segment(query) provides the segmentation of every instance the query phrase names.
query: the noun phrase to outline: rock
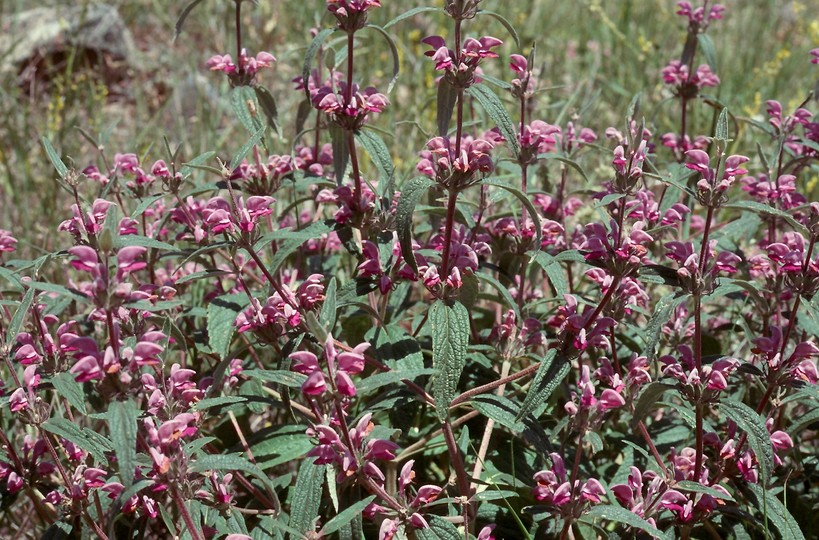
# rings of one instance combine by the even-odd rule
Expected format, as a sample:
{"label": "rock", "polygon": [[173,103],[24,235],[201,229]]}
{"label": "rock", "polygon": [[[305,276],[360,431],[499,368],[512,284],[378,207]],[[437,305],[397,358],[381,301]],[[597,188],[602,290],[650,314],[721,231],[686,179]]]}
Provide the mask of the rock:
{"label": "rock", "polygon": [[96,65],[109,60],[123,61],[126,65],[134,60],[135,48],[131,34],[115,7],[104,4],[91,4],[84,6],[40,7],[20,12],[4,19],[0,25],[0,74],[7,75],[12,74],[26,78],[25,71],[30,70],[39,71],[37,77],[49,76],[42,69],[64,67],[68,57]]}

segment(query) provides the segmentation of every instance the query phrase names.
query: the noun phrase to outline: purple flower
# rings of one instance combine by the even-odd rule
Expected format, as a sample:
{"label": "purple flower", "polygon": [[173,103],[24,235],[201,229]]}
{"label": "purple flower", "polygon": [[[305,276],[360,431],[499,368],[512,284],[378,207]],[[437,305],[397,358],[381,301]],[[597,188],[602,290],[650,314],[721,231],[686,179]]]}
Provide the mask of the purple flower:
{"label": "purple flower", "polygon": [[255,57],[249,56],[247,50],[243,48],[239,56],[238,65],[234,63],[230,54],[220,55],[215,55],[208,59],[206,64],[211,71],[221,71],[228,75],[229,78],[234,86],[246,85],[253,81],[256,74],[262,69],[272,66],[276,59],[273,55],[267,52],[259,52]]}
{"label": "purple flower", "polygon": [[0,228],[0,252],[12,252],[16,250],[17,239],[13,237],[11,232]]}
{"label": "purple flower", "polygon": [[706,7],[702,6],[694,8],[690,2],[686,1],[679,1],[677,4],[678,9],[676,13],[681,16],[689,18],[689,23],[699,25],[706,24],[713,20],[719,20],[723,18],[723,14],[725,10],[724,6],[720,4],[713,4],[706,14]]}
{"label": "purple flower", "polygon": [[496,58],[499,56],[492,49],[499,46],[504,42],[492,36],[485,36],[478,39],[468,38],[463,42],[461,50],[456,53],[454,50],[447,48],[446,42],[443,37],[435,35],[424,38],[421,42],[430,46],[431,50],[423,53],[434,61],[436,71],[445,71],[445,79],[457,88],[466,88],[474,82],[474,76],[484,58]]}
{"label": "purple flower", "polygon": [[117,262],[118,264],[117,279],[121,280],[130,273],[143,269],[147,266],[147,262],[138,259],[147,252],[147,248],[140,246],[128,246],[120,249],[117,253]]}

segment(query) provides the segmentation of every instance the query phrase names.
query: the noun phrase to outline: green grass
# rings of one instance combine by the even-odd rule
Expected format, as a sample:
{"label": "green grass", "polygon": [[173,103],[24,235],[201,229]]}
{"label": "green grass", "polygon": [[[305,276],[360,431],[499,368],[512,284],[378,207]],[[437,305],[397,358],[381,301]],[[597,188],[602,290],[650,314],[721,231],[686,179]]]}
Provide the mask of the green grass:
{"label": "green grass", "polygon": [[[31,93],[10,76],[0,80],[0,227],[13,230],[20,240],[21,254],[49,248],[55,241],[55,226],[67,216],[68,196],[57,187],[52,169],[37,140],[46,134],[69,163],[80,169],[99,158],[98,150],[78,132],[79,127],[97,138],[109,157],[118,152],[135,152],[152,160],[165,157],[163,136],[174,146],[181,143],[185,159],[214,148],[226,160],[248,137],[234,119],[227,100],[228,87],[223,77],[207,72],[203,64],[210,55],[233,50],[232,1],[206,0],[192,13],[180,38],[173,43],[173,25],[185,2],[161,0],[114,1],[133,34],[140,53],[121,84],[106,88],[97,71],[63,68],[51,81],[51,90]],[[669,0],[621,0],[616,2],[544,0],[485,1],[481,7],[504,14],[517,29],[525,52],[536,42],[538,63],[544,65],[540,86],[553,88],[540,94],[535,117],[554,122],[559,113],[601,133],[608,125],[622,126],[625,109],[635,93],[643,92],[642,113],[655,133],[664,133],[677,124],[677,107],[662,84],[659,72],[669,59],[680,56],[684,31],[682,20],[674,14],[676,2]],[[819,45],[819,14],[809,3],[751,0],[730,4],[726,19],[715,23],[709,32],[715,41],[721,85],[714,95],[739,116],[764,115],[764,100],[779,99],[787,110],[802,101],[819,78],[819,70],[808,63],[808,50]],[[300,96],[289,81],[300,73],[309,28],[332,25],[322,0],[279,0],[245,4],[245,44],[251,51],[270,50],[279,60],[274,71],[266,71],[260,79],[277,97],[285,135],[275,152],[288,153],[293,143],[293,120]],[[399,171],[411,175],[416,154],[435,125],[433,70],[419,41],[427,34],[450,34],[447,18],[426,12],[393,27],[402,61],[400,81],[390,96],[394,105],[374,125],[386,131]],[[383,88],[390,73],[388,49],[377,32],[361,32],[361,63],[369,72],[357,74]],[[487,73],[509,79],[505,58],[517,49],[502,25],[488,16],[467,22],[468,35],[492,34],[507,41],[500,60],[488,63]],[[419,0],[386,0],[382,9],[374,11],[370,22],[382,24],[402,12],[425,3]],[[9,24],[10,16],[31,4],[20,0],[0,0],[0,24]],[[707,133],[712,119],[711,111],[699,105],[693,119],[694,132]],[[596,180],[605,180],[609,155],[599,153],[601,167],[590,166]],[[744,136],[740,136],[734,151],[754,153]],[[79,3],[50,1],[40,5],[75,5]]]}

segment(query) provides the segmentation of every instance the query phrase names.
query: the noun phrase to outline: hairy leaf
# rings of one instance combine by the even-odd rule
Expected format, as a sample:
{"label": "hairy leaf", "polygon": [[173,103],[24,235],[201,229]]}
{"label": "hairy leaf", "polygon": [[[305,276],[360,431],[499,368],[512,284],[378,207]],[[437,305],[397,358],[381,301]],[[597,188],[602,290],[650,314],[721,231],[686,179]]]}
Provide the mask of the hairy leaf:
{"label": "hairy leaf", "polygon": [[748,483],[747,486],[751,492],[755,500],[755,506],[763,514],[766,519],[770,521],[780,534],[782,540],[806,540],[799,524],[790,513],[785,505],[770,491],[758,484]]}
{"label": "hairy leaf", "polygon": [[137,420],[141,412],[131,400],[123,402],[117,401],[109,405],[107,416],[111,438],[119,467],[121,480],[126,489],[133,484],[136,465]]}
{"label": "hairy leaf", "polygon": [[523,418],[534,410],[547,400],[566,376],[570,370],[570,363],[562,356],[558,356],[556,349],[550,349],[542,360],[540,365],[533,379],[528,392],[517,415],[518,420]]}
{"label": "hairy leaf", "polygon": [[447,137],[452,116],[458,97],[458,92],[454,87],[443,78],[438,85],[436,105],[436,114],[438,133],[439,137]]}
{"label": "hairy leaf", "polygon": [[432,180],[424,176],[419,176],[413,178],[405,183],[402,187],[396,210],[395,225],[403,257],[408,265],[417,273],[418,271],[417,265],[412,247],[412,219],[415,207],[427,190],[435,184]]}
{"label": "hairy leaf", "polygon": [[719,407],[721,411],[741,429],[747,434],[747,440],[757,459],[759,472],[760,482],[763,486],[767,484],[774,466],[774,455],[771,440],[763,418],[747,405],[738,401],[726,401],[721,402]]}
{"label": "hairy leaf", "polygon": [[515,196],[524,206],[528,212],[528,216],[533,222],[535,233],[535,248],[540,250],[542,235],[540,220],[537,210],[527,195],[516,187],[497,178],[488,178],[481,181],[481,184],[500,188]]}
{"label": "hairy leaf", "polygon": [[469,329],[470,325],[468,311],[463,305],[457,302],[450,306],[441,301],[436,301],[430,309],[429,316],[431,327],[433,354],[433,367],[436,371],[433,381],[433,393],[439,418],[443,421],[447,418],[449,405],[457,394],[457,386],[466,361],[466,355],[469,338]]}
{"label": "hairy leaf", "polygon": [[520,147],[515,126],[503,104],[495,93],[486,85],[479,83],[471,86],[468,90],[469,94],[476,100],[497,126],[504,137],[511,150],[513,155],[517,158],[520,153]]}
{"label": "hairy leaf", "polygon": [[86,415],[87,411],[85,401],[85,396],[82,384],[77,382],[72,374],[68,372],[64,372],[56,374],[51,380],[57,394],[66,399],[71,406],[78,410],[81,414]]}
{"label": "hairy leaf", "polygon": [[236,317],[243,307],[236,302],[236,295],[227,295],[215,299],[208,304],[207,311],[208,315],[207,320],[207,325],[209,344],[212,350],[222,359],[226,358],[229,352],[230,343],[234,333]]}
{"label": "hairy leaf", "polygon": [[[291,512],[289,526],[303,534],[314,530],[313,523],[318,516],[322,490],[325,477],[325,465],[315,465],[313,458],[307,458],[301,464],[297,477],[297,481],[290,500]],[[301,540],[301,538],[290,534],[291,540]]]}
{"label": "hairy leaf", "polygon": [[619,506],[611,505],[598,505],[592,507],[589,512],[585,514],[584,518],[589,519],[599,519],[617,523],[642,530],[656,537],[664,537],[663,533],[647,521],[631,511]]}

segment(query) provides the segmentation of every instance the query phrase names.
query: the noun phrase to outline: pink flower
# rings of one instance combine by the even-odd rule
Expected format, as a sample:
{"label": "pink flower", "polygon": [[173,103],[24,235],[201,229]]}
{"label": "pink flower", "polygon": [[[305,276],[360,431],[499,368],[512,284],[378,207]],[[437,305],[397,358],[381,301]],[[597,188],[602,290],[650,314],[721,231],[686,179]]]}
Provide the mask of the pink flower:
{"label": "pink flower", "polygon": [[143,269],[147,266],[147,262],[137,259],[147,253],[147,248],[140,246],[128,246],[120,249],[117,253],[117,260],[118,266],[117,279],[121,280],[130,273]]}
{"label": "pink flower", "polygon": [[690,23],[700,25],[704,23],[706,24],[713,20],[718,20],[722,19],[725,8],[722,4],[715,4],[711,6],[707,13],[704,6],[694,8],[689,1],[679,1],[677,4],[678,9],[676,13],[681,16],[688,18]]}
{"label": "pink flower", "polygon": [[815,64],[819,64],[819,48],[817,48],[810,51],[810,55],[814,58],[811,58],[811,63]]}
{"label": "pink flower", "polygon": [[16,250],[17,239],[13,237],[11,232],[0,228],[0,252],[12,252]]}
{"label": "pink flower", "polygon": [[29,403],[26,394],[25,390],[22,388],[17,388],[12,394],[9,400],[10,408],[12,412],[16,412],[29,408]]}
{"label": "pink flower", "polygon": [[243,48],[239,56],[238,65],[234,63],[230,54],[220,55],[215,55],[208,59],[206,64],[211,71],[221,71],[225,73],[235,85],[246,85],[250,83],[258,72],[262,69],[272,66],[276,59],[273,55],[267,52],[259,52],[255,57],[249,56],[247,50]]}

